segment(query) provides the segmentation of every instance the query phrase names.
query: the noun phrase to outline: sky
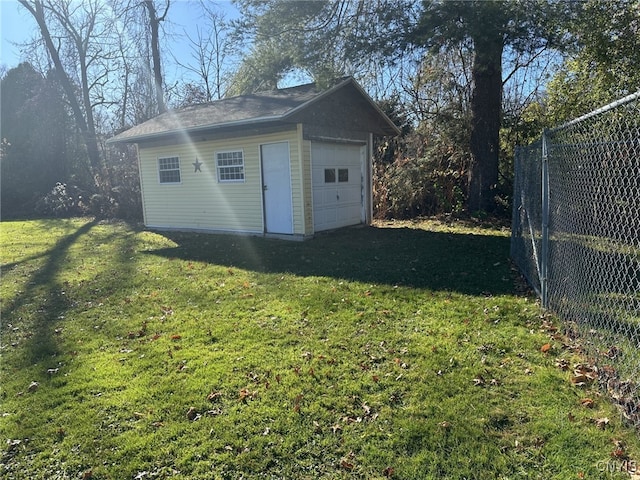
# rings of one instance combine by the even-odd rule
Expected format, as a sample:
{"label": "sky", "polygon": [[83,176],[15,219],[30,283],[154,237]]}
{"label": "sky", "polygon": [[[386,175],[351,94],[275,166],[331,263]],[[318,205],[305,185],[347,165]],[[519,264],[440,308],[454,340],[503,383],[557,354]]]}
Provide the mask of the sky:
{"label": "sky", "polygon": [[[21,55],[19,44],[28,41],[37,33],[37,26],[35,21],[25,9],[15,0],[0,0],[0,64],[9,69],[15,67],[24,59]],[[196,2],[188,0],[173,0],[170,7],[169,15],[173,24],[171,28],[175,34],[169,39],[172,43],[170,48],[175,57],[189,58],[190,52],[188,41],[183,31],[191,29],[200,21]],[[227,19],[231,19],[237,16],[238,12],[231,0],[219,0],[214,3],[222,10]],[[177,69],[171,65],[172,60],[165,58],[165,75],[169,77],[176,74]]]}

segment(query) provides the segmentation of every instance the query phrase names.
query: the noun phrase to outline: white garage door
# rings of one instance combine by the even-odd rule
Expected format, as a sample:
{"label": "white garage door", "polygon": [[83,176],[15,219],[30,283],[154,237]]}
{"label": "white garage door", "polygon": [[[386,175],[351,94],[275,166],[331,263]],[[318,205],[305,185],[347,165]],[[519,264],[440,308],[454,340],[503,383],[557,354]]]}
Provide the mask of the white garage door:
{"label": "white garage door", "polygon": [[360,145],[327,143],[323,142],[312,142],[312,171],[314,227],[315,232],[363,223],[365,217],[363,205],[364,193],[364,171],[366,147]]}

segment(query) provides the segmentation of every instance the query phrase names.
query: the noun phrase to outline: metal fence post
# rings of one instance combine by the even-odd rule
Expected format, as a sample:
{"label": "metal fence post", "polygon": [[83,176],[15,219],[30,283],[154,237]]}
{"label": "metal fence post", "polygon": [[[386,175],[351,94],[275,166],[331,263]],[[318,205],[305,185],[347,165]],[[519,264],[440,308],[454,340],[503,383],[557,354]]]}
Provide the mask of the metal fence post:
{"label": "metal fence post", "polygon": [[516,227],[519,224],[518,219],[518,212],[520,208],[522,208],[516,194],[520,192],[520,155],[521,147],[516,144],[514,152],[514,177],[513,181],[514,189],[514,193],[512,203],[512,227],[510,243],[510,257],[513,258],[519,253],[516,250],[516,238],[519,233]]}
{"label": "metal fence post", "polygon": [[542,148],[541,183],[542,231],[541,245],[540,266],[540,279],[542,308],[548,309],[548,268],[549,246],[549,183],[548,160],[548,153],[549,131],[545,129],[542,135]]}

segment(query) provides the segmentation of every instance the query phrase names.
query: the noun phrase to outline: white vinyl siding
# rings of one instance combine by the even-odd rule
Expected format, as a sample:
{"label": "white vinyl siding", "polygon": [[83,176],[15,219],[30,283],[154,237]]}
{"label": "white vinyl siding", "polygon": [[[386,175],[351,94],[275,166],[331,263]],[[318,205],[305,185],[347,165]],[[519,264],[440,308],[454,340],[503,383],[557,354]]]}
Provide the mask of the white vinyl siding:
{"label": "white vinyl siding", "polygon": [[[289,141],[291,159],[300,158],[296,130],[282,132],[213,141],[206,141],[167,146],[139,146],[139,153],[145,224],[153,228],[197,229],[204,230],[255,233],[263,233],[262,181],[260,173],[260,144]],[[218,182],[217,152],[242,151],[244,181]],[[157,183],[157,157],[178,156],[182,165],[181,184],[170,190]],[[303,234],[301,188],[293,184],[293,208],[294,234]],[[291,173],[293,179],[300,178],[300,168],[297,162],[292,162]],[[202,163],[200,172],[190,165],[197,159]]]}
{"label": "white vinyl siding", "polygon": [[159,183],[164,184],[178,184],[181,182],[180,165],[179,157],[162,157],[158,159],[158,173]]}

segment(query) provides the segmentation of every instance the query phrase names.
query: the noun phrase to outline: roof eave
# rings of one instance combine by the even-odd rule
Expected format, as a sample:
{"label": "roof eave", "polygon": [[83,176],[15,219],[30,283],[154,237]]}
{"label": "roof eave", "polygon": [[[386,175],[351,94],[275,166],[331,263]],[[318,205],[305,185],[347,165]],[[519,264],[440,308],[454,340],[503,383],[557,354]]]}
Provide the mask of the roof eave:
{"label": "roof eave", "polygon": [[106,141],[107,144],[126,143],[138,143],[141,141],[153,140],[167,136],[184,134],[186,135],[232,127],[237,127],[276,122],[284,119],[285,115],[277,115],[275,116],[267,116],[222,123],[211,124],[187,128],[169,130],[153,133],[133,136],[120,139],[116,136],[111,138]]}

